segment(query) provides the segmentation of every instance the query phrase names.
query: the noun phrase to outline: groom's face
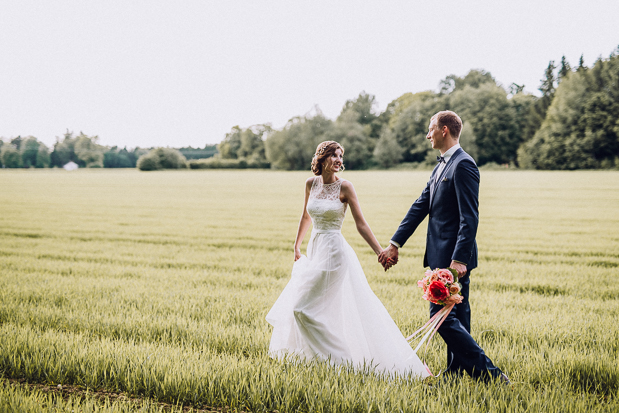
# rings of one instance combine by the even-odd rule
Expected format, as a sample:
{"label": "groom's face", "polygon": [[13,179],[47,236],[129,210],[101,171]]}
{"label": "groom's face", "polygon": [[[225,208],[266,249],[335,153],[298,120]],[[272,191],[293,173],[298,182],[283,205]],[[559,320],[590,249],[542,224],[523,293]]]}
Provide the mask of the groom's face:
{"label": "groom's face", "polygon": [[443,146],[446,139],[445,135],[441,129],[439,129],[438,124],[436,119],[432,119],[429,128],[426,138],[430,140],[433,149],[438,149],[440,150]]}

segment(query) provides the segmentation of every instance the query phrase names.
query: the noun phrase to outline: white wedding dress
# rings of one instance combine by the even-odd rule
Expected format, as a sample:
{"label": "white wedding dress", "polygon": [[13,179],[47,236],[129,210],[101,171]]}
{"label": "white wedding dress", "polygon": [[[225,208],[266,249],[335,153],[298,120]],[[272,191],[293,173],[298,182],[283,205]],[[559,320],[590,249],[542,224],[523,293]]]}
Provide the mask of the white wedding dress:
{"label": "white wedding dress", "polygon": [[356,254],[341,234],[341,228],[345,215],[347,204],[340,201],[341,178],[331,184],[324,185],[320,175],[314,179],[307,205],[307,210],[313,222],[313,229],[307,251],[307,257],[303,256],[294,263],[291,279],[265,318],[274,327],[269,352],[272,357],[281,358],[287,353],[308,359],[315,357],[338,364],[351,363],[354,367],[373,366],[378,372],[425,377],[429,375],[427,369],[407,342],[381,302],[371,290]]}

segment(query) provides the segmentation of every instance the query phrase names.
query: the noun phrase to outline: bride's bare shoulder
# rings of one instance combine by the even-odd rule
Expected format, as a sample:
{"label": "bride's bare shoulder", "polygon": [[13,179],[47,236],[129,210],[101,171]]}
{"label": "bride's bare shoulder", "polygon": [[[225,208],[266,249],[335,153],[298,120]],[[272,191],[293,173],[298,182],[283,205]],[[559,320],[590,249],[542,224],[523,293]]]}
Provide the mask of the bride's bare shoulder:
{"label": "bride's bare shoulder", "polygon": [[352,183],[350,181],[340,178],[342,180],[341,187],[343,189],[347,191],[354,191],[354,187]]}
{"label": "bride's bare shoulder", "polygon": [[341,191],[342,198],[345,200],[342,202],[349,202],[350,199],[352,199],[356,198],[356,193],[353,185],[350,181],[342,179],[341,187],[340,191]]}
{"label": "bride's bare shoulder", "polygon": [[311,188],[313,184],[315,179],[317,179],[317,176],[312,176],[314,177],[309,177],[306,181],[306,188],[311,189]]}

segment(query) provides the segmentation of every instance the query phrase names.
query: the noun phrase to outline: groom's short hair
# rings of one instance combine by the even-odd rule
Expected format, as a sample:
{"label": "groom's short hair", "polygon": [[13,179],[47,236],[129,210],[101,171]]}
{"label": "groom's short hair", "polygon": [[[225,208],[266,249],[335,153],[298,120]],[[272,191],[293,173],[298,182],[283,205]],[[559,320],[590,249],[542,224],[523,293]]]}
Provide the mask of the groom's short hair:
{"label": "groom's short hair", "polygon": [[433,116],[432,119],[436,118],[439,129],[446,125],[448,129],[453,138],[458,139],[460,135],[462,128],[462,121],[460,117],[456,113],[452,111],[440,111]]}

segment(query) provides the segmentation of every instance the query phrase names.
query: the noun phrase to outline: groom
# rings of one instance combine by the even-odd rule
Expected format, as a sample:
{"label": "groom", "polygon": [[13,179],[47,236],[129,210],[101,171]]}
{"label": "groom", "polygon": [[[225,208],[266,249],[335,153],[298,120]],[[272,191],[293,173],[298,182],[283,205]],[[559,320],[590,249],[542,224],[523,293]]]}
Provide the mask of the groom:
{"label": "groom", "polygon": [[[438,331],[447,344],[448,358],[447,373],[461,375],[464,370],[473,377],[485,379],[498,378],[509,384],[507,376],[496,367],[470,335],[470,310],[468,297],[469,293],[470,271],[477,267],[477,247],[475,239],[478,225],[478,197],[480,176],[475,161],[458,145],[462,124],[460,117],[452,111],[442,111],[432,117],[426,138],[430,140],[433,149],[438,149],[442,155],[437,157],[438,163],[421,195],[413,204],[390,241],[390,245],[379,256],[379,261],[386,270],[397,263],[399,250],[413,233],[421,222],[428,216],[427,238],[424,265],[432,269],[449,267],[456,270],[462,287],[461,294],[463,298],[462,303],[456,305]],[[431,317],[441,309],[441,305],[430,303]]]}

